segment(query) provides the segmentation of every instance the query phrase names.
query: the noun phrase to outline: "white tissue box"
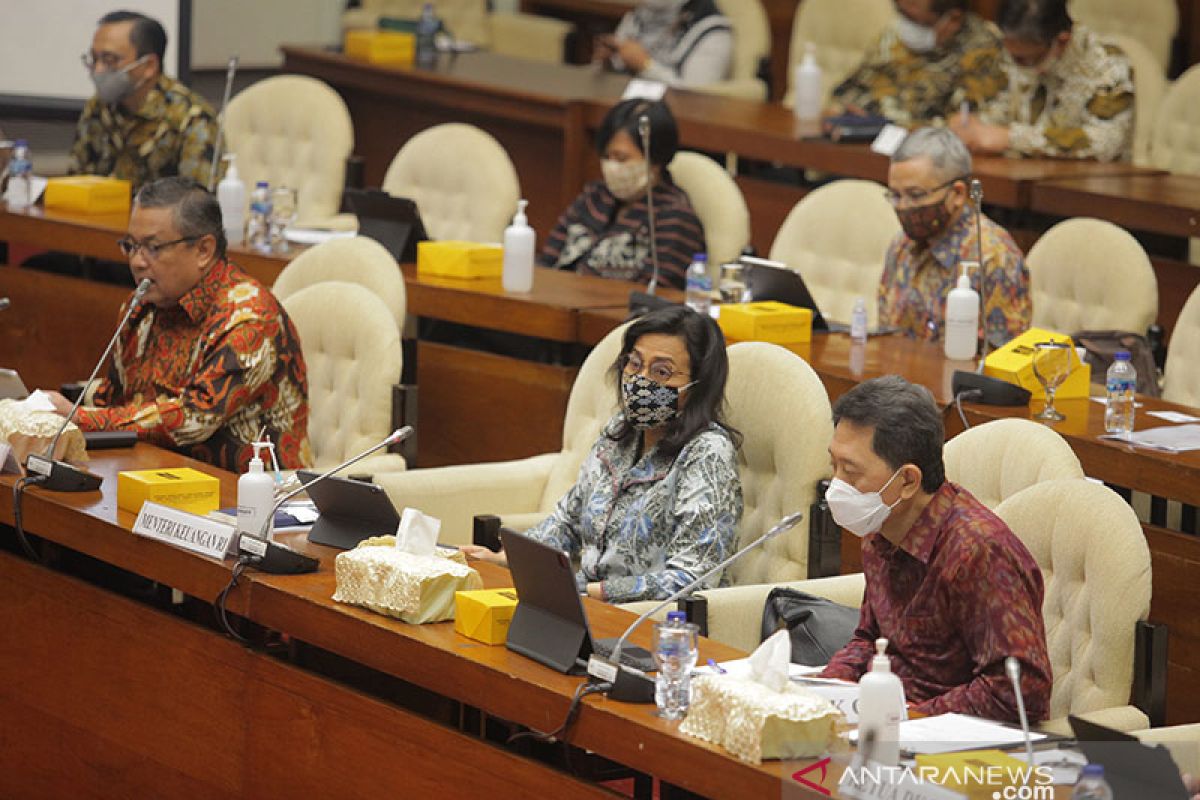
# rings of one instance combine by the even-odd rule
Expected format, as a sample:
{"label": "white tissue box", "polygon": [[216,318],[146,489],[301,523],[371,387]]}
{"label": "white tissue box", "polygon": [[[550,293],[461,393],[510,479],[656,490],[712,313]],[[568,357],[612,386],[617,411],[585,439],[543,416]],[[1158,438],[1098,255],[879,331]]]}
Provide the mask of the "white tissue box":
{"label": "white tissue box", "polygon": [[683,733],[721,746],[744,762],[759,764],[764,760],[810,758],[828,752],[836,741],[842,714],[827,700],[802,688],[789,684],[778,692],[752,680],[726,675],[695,675],[692,679],[692,701],[687,715],[679,729]]}
{"label": "white tissue box", "polygon": [[417,556],[396,549],[392,535],[365,540],[353,550],[339,554],[335,560],[336,589],[333,597],[335,601],[362,606],[376,612],[415,624],[454,619],[455,592],[482,589],[482,581],[477,571],[467,566],[461,551],[438,548],[433,556]]}

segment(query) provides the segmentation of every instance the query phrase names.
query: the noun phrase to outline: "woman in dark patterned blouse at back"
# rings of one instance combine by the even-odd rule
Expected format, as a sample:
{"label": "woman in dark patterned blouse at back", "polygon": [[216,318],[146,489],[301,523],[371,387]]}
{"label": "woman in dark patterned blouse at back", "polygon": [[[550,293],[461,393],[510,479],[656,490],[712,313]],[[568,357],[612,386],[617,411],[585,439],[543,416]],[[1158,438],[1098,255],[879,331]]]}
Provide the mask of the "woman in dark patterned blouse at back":
{"label": "woman in dark patterned blouse at back", "polygon": [[[537,259],[541,266],[641,283],[648,282],[652,272],[649,219],[646,197],[647,181],[652,184],[660,284],[682,289],[692,255],[705,251],[704,231],[685,193],[672,181],[667,166],[678,150],[678,132],[674,118],[664,103],[629,99],[613,107],[604,118],[595,141],[605,179],[589,183],[559,219]],[[650,122],[649,154],[644,153],[637,126],[643,114]]]}

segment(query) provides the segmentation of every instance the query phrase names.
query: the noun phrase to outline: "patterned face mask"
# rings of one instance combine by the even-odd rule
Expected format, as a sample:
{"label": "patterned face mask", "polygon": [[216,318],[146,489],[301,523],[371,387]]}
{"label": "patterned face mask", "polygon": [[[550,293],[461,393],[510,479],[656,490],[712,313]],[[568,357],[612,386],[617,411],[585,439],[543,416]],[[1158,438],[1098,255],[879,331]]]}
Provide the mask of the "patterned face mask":
{"label": "patterned face mask", "polygon": [[910,239],[919,242],[925,242],[939,235],[945,230],[951,215],[950,210],[943,199],[922,205],[896,209],[896,214],[905,233]]}
{"label": "patterned face mask", "polygon": [[625,375],[622,380],[622,395],[626,418],[637,429],[642,430],[659,426],[668,423],[678,415],[678,406],[681,391],[694,385],[694,381],[682,387],[671,387],[658,383],[643,375]]}
{"label": "patterned face mask", "polygon": [[617,198],[624,201],[632,200],[645,190],[649,179],[648,161],[643,160],[620,162],[613,159],[603,159],[601,163],[603,177],[608,189]]}

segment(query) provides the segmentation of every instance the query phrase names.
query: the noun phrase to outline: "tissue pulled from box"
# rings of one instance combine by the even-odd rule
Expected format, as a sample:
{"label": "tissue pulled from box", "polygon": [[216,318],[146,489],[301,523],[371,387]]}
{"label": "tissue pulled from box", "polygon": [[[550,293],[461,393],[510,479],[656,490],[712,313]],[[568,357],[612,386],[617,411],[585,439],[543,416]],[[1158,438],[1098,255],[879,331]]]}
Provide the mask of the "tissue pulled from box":
{"label": "tissue pulled from box", "polygon": [[362,606],[376,612],[416,624],[454,619],[455,592],[482,589],[482,580],[477,571],[466,565],[461,553],[438,548],[432,556],[417,556],[402,551],[395,546],[395,538],[388,536],[365,541],[353,550],[339,554],[335,560],[336,589],[333,597],[335,601]]}

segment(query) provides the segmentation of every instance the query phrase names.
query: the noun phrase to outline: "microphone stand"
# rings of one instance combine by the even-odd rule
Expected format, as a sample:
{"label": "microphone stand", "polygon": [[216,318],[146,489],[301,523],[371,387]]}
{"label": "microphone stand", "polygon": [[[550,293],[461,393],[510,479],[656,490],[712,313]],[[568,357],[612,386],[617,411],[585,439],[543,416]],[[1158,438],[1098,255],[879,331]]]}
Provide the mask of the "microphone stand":
{"label": "microphone stand", "polygon": [[1018,708],[1019,719],[1024,737],[1025,750],[1030,768],[1034,767],[1034,757],[1029,725],[1020,684],[1021,669],[1019,660],[1013,656],[1008,656],[1005,661],[1005,671],[1013,686]]}
{"label": "microphone stand", "polygon": [[803,512],[796,512],[783,518],[759,538],[736,552],[705,573],[642,614],[628,627],[615,644],[606,662],[593,655],[588,664],[588,673],[613,684],[613,688],[607,693],[611,699],[628,702],[649,702],[653,696],[653,684],[644,673],[620,664],[620,657],[628,637],[645,621],[671,603],[692,591],[758,546],[795,526],[804,516]]}
{"label": "microphone stand", "polygon": [[51,491],[90,491],[98,489],[102,479],[91,472],[54,458],[54,453],[58,443],[82,403],[87,387],[93,381],[115,346],[126,324],[152,285],[150,278],[145,278],[139,284],[125,313],[103,353],[84,385],[85,391],[80,393],[53,439],[43,455],[29,454],[26,460],[26,471],[32,474],[44,476],[40,486]]}
{"label": "microphone stand", "polygon": [[364,451],[337,465],[286,494],[276,501],[256,534],[248,531],[239,531],[237,546],[239,558],[262,571],[275,574],[298,574],[317,570],[319,563],[316,559],[304,555],[282,543],[271,540],[268,533],[276,513],[288,500],[305,491],[311,486],[356,463],[383,448],[400,442],[412,435],[414,429],[409,425],[395,431],[383,440]]}
{"label": "microphone stand", "polygon": [[657,297],[656,293],[660,272],[657,248],[656,224],[653,197],[653,182],[649,177],[651,167],[650,160],[650,122],[648,116],[644,114],[639,117],[638,128],[642,149],[647,165],[647,173],[646,198],[648,210],[649,237],[652,269],[651,277],[645,292],[631,292],[629,300],[629,309],[635,315],[673,304]]}
{"label": "microphone stand", "polygon": [[238,65],[239,57],[235,55],[230,57],[228,64],[226,80],[221,108],[218,119],[218,127],[207,190],[212,193],[216,184],[217,166],[220,160],[223,146],[223,136],[225,121],[224,115],[231,95],[232,86]]}

